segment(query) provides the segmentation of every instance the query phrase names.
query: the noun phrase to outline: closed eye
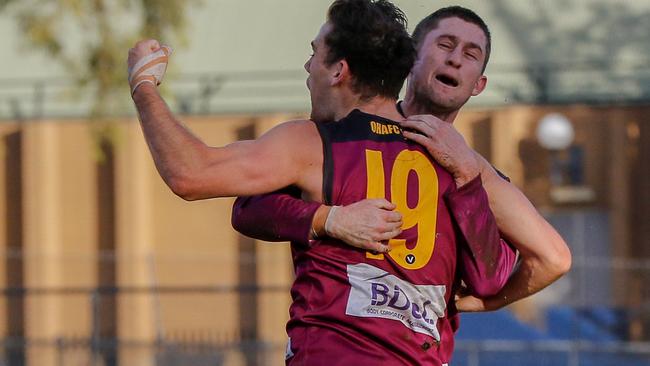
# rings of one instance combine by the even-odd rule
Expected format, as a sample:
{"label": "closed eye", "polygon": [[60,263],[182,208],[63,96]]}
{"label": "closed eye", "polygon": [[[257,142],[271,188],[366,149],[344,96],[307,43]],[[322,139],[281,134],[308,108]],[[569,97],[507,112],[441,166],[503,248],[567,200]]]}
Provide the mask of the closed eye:
{"label": "closed eye", "polygon": [[474,60],[478,60],[478,56],[477,58],[476,54],[470,52],[466,52],[465,55],[470,58]]}

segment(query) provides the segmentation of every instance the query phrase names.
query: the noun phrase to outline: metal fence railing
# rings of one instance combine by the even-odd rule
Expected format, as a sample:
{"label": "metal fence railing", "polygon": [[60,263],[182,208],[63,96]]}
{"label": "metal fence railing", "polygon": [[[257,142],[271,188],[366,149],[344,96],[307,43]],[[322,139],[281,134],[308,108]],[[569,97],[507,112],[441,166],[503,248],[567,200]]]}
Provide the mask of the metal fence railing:
{"label": "metal fence railing", "polygon": [[[0,366],[126,366],[224,365],[243,366],[271,366],[284,364],[285,336],[284,326],[288,316],[290,275],[290,264],[279,259],[279,250],[254,257],[244,255],[234,258],[186,255],[160,258],[113,255],[88,256],[81,254],[49,258],[58,261],[67,281],[61,281],[61,287],[11,287],[0,289],[0,314],[5,314],[4,338],[0,338]],[[546,319],[531,325],[522,322],[522,327],[534,327],[545,339],[498,340],[494,337],[469,340],[459,337],[452,366],[555,365],[578,366],[633,366],[650,365],[650,336],[643,331],[650,325],[650,261],[642,258],[618,258],[590,251],[599,246],[595,239],[585,235],[585,250],[581,250],[577,240],[571,241],[574,246],[573,268],[566,276],[528,301]],[[132,268],[157,267],[141,282],[159,284],[154,286],[63,286],[71,281],[90,284],[98,261],[106,261],[123,271]],[[243,263],[272,266],[273,279],[261,275],[255,284],[237,285],[237,267]],[[180,269],[207,270],[200,278],[206,283],[223,279],[206,269],[232,267],[220,284],[198,285],[188,279],[180,281],[176,274]],[[130,334],[129,325],[122,317],[135,311],[142,315],[149,333],[142,337]],[[39,259],[42,254],[5,253],[6,261],[21,259],[27,263]],[[471,322],[462,320],[460,332],[470,328]],[[567,238],[580,237],[582,231],[576,229],[576,234]],[[49,329],[38,323],[52,323]],[[561,222],[570,223],[566,218],[560,216]],[[490,313],[477,316],[489,317]]]}
{"label": "metal fence railing", "polygon": [[[223,285],[200,286],[160,286],[156,287],[136,286],[69,287],[61,288],[7,288],[0,291],[0,307],[10,317],[23,316],[23,325],[18,333],[0,338],[0,366],[72,366],[76,365],[93,366],[140,365],[170,366],[191,365],[223,365],[262,366],[279,364],[277,360],[283,360],[284,344],[266,339],[257,332],[257,327],[243,330],[238,320],[237,298],[251,295],[288,297],[287,286]],[[118,329],[118,313],[144,310],[144,314],[153,324],[146,324],[150,332],[144,338]],[[55,317],[60,317],[63,308],[74,308],[72,316],[63,317],[54,330],[27,330],[27,323],[34,324],[34,319],[44,312],[50,312],[49,323]],[[214,319],[217,313],[236,320],[221,322]],[[144,309],[134,309],[132,303],[146,299]],[[49,333],[53,336],[29,336],[27,332]],[[27,303],[40,304],[30,312],[26,311]],[[281,318],[287,315],[285,308],[282,314],[274,314]],[[231,304],[228,309],[223,309],[223,302]],[[197,322],[194,318],[198,315],[202,319]],[[286,339],[282,334],[276,339]],[[202,327],[197,327],[197,323],[204,323]],[[76,326],[66,326],[76,322]],[[17,330],[14,324],[13,334]],[[17,304],[23,308],[16,309]]]}
{"label": "metal fence railing", "polygon": [[[26,354],[49,350],[53,352],[55,358],[49,364],[55,366],[65,366],[82,365],[90,366],[133,365],[140,359],[148,358],[147,363],[157,366],[211,366],[228,365],[269,366],[284,365],[284,344],[257,342],[236,342],[226,343],[199,338],[185,341],[127,342],[121,341],[108,341],[97,343],[89,339],[58,338],[54,340],[17,340],[5,339],[1,341],[0,365],[20,366],[26,364],[18,358],[11,360],[10,355],[20,350]],[[457,342],[451,366],[496,366],[500,365],[521,366],[646,366],[650,363],[650,343],[630,343],[622,342],[600,343],[573,341],[463,341]]]}
{"label": "metal fence railing", "polygon": [[[93,366],[128,365],[150,364],[157,366],[215,366],[231,364],[269,366],[281,364],[284,344],[271,344],[259,341],[221,341],[204,337],[204,335],[196,334],[191,339],[181,340],[159,340],[152,342],[138,342],[118,340],[106,340],[96,341],[86,338],[26,339],[6,338],[1,340],[0,365],[11,366],[34,365],[34,362],[28,362],[29,356],[43,360],[40,354],[46,354],[47,365],[58,366],[72,366],[76,365]],[[231,360],[245,359],[245,355],[249,357],[250,361],[234,362]]]}
{"label": "metal fence railing", "polygon": [[[284,364],[284,334],[281,325],[273,330],[278,336],[271,340],[256,331],[247,333],[236,326],[225,329],[210,325],[210,313],[201,313],[206,325],[202,330],[189,326],[184,330],[184,316],[194,315],[198,308],[208,307],[221,314],[224,296],[256,295],[263,296],[288,296],[288,286],[279,286],[113,287],[45,289],[13,288],[3,290],[5,300],[20,298],[24,304],[29,300],[57,297],[64,306],[77,306],[79,314],[88,313],[86,332],[73,337],[67,332],[49,337],[10,336],[0,340],[0,366],[46,365],[51,366],[73,366],[77,365],[96,366],[141,365],[167,366],[194,365],[272,366]],[[593,341],[579,331],[579,314],[590,307],[583,305],[562,304],[577,316],[560,318],[561,326],[567,329],[564,340],[490,340],[458,340],[452,366],[486,366],[509,365],[544,366],[633,366],[650,365],[650,342],[632,342],[625,340],[630,317],[643,317],[644,308],[623,307],[628,316],[620,329],[604,329],[614,336],[606,341]],[[155,334],[148,340],[137,340],[121,337],[115,331],[109,335],[102,330],[106,327],[106,307],[136,296],[149,296],[153,299],[150,311],[156,314],[150,318],[158,324],[152,327]],[[284,319],[287,315],[287,307],[279,307],[277,311],[269,316]],[[173,309],[177,313],[176,326],[172,326],[166,312]],[[180,308],[173,304],[180,300],[187,305]],[[34,363],[34,359],[46,360],[46,363]],[[237,307],[237,301],[231,301],[231,307]],[[111,310],[129,312],[129,308]],[[107,301],[106,297],[113,297],[118,300]],[[230,309],[232,314],[236,314],[236,309]],[[28,318],[34,314],[24,313]]]}

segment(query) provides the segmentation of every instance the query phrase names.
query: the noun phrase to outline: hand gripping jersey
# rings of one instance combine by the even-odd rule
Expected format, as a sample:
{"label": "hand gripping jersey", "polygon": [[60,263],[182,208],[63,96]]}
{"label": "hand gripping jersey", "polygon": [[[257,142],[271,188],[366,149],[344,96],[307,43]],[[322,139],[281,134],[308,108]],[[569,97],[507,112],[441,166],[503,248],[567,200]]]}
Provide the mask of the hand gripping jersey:
{"label": "hand gripping jersey", "polygon": [[447,193],[456,189],[452,176],[434,161],[421,146],[406,140],[395,122],[356,110],[340,121],[318,125],[324,146],[323,191],[325,203],[331,205],[347,205],[366,198],[385,198],[394,203],[403,216],[403,233],[390,241],[392,251],[385,255],[377,255],[352,247],[333,239],[318,240],[307,246],[291,244],[296,276],[291,292],[293,300],[287,329],[290,339],[287,355],[288,365],[330,366],[337,365],[441,365],[449,361],[453,348],[454,316],[448,312],[458,280],[456,267],[458,244],[461,239],[444,198]]}

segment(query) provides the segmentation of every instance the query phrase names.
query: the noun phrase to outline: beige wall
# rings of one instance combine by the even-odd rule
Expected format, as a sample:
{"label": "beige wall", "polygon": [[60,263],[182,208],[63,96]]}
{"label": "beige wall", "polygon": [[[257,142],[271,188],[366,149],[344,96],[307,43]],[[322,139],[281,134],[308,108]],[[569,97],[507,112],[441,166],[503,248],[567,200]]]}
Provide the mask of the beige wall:
{"label": "beige wall", "polygon": [[[97,283],[97,260],[115,261],[117,269],[117,285],[127,287],[204,287],[235,286],[238,281],[238,234],[230,227],[230,213],[233,199],[219,199],[189,203],[175,196],[159,178],[137,123],[128,120],[114,123],[115,169],[116,255],[98,253],[97,163],[100,158],[92,124],[86,121],[39,121],[23,123],[19,126],[6,124],[0,126],[1,137],[18,130],[22,131],[23,243],[25,287],[51,290],[66,288],[92,289]],[[212,334],[215,339],[235,339],[239,333],[238,293],[163,293],[156,296],[126,292],[118,296],[118,336],[125,341],[152,342],[159,336],[181,340],[191,334]],[[60,295],[49,293],[26,295],[25,336],[50,342],[59,337],[86,337],[90,335],[92,324],[92,302],[88,293]],[[236,141],[238,128],[254,124],[260,132],[292,116],[272,116],[263,118],[249,117],[191,118],[186,120],[189,126],[210,144],[221,145]],[[288,313],[289,293],[262,292],[259,301],[260,334],[264,341],[282,343],[285,339],[284,326]],[[258,244],[259,285],[289,286],[293,279],[287,244],[269,245]],[[56,359],[54,348],[36,347],[27,355],[31,365],[49,365]],[[152,364],[151,354],[134,350],[121,355],[127,363]],[[0,242],[5,248],[8,218],[0,222]],[[0,190],[5,191],[5,159],[0,159]],[[2,193],[0,200],[1,217],[7,218],[6,195]],[[0,331],[5,335],[7,322],[5,310],[0,315]],[[5,272],[1,270],[0,277],[6,285]]]}

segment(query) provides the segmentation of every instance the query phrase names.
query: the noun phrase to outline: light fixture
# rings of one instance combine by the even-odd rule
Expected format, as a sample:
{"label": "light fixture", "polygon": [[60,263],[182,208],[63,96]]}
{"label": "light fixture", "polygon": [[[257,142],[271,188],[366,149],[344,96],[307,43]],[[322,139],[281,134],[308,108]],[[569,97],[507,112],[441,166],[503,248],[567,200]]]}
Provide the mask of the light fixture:
{"label": "light fixture", "polygon": [[564,115],[557,113],[551,113],[542,118],[536,130],[536,134],[538,141],[542,147],[551,150],[563,150],[567,148],[572,144],[575,134],[572,123]]}

